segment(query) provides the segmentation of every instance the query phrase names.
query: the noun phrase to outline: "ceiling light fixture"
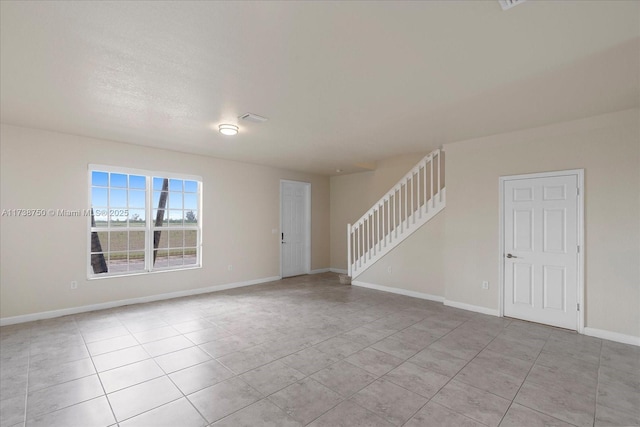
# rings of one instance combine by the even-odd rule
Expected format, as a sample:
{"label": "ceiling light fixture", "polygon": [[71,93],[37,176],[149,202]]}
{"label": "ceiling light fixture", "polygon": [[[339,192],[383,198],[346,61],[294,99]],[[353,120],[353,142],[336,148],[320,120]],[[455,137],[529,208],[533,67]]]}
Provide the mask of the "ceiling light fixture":
{"label": "ceiling light fixture", "polygon": [[238,126],[230,124],[220,124],[219,127],[219,132],[225,135],[229,136],[233,136],[237,134],[239,129]]}

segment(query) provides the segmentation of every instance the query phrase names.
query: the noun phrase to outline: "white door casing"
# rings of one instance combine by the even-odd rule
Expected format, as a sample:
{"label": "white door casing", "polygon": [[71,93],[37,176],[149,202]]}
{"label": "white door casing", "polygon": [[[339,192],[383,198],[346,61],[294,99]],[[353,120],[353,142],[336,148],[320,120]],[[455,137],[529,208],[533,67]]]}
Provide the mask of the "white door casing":
{"label": "white door casing", "polygon": [[281,277],[287,277],[310,273],[310,193],[311,189],[309,183],[281,180]]}
{"label": "white door casing", "polygon": [[582,242],[582,170],[506,177],[501,178],[501,255],[502,290],[501,307],[502,315],[574,330],[583,331],[583,298],[582,271],[583,259],[580,249]]}

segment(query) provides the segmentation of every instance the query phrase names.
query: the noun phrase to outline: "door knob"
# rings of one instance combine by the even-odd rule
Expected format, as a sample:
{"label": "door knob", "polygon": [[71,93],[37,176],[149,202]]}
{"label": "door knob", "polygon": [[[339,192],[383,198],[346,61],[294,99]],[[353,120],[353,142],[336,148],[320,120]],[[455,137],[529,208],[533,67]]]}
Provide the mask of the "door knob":
{"label": "door knob", "polygon": [[513,255],[509,253],[509,254],[506,255],[507,258],[518,258],[518,257]]}

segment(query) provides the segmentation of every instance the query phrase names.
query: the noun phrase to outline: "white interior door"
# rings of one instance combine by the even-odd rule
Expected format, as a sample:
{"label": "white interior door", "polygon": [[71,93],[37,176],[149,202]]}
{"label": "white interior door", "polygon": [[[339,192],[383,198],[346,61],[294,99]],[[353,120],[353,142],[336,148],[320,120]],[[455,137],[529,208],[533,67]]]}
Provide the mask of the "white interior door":
{"label": "white interior door", "polygon": [[503,201],[504,295],[504,312],[505,316],[576,330],[579,326],[578,308],[579,298],[578,266],[579,258],[578,174],[529,178],[505,178],[503,182]]}
{"label": "white interior door", "polygon": [[287,181],[281,181],[281,249],[282,277],[286,277],[309,273],[310,269],[310,183]]}

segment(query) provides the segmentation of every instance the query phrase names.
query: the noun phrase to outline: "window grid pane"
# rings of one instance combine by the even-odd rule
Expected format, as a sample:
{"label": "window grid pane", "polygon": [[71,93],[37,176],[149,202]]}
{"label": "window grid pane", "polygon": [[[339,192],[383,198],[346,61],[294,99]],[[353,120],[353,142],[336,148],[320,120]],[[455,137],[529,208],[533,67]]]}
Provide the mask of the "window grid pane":
{"label": "window grid pane", "polygon": [[[90,181],[91,207],[94,213],[91,225],[90,276],[107,275],[118,275],[165,269],[176,269],[199,266],[199,246],[200,236],[199,199],[200,184],[198,181],[93,170]],[[152,191],[149,195],[147,184]],[[148,268],[146,259],[150,260]]]}
{"label": "window grid pane", "polygon": [[[146,202],[146,177],[139,175],[98,171],[92,171],[91,188],[91,205],[93,212],[91,233],[90,270],[94,276],[101,275],[121,274],[133,270],[138,271],[145,268],[145,231],[146,220],[145,216]],[[129,233],[129,227],[137,227],[139,231]],[[130,235],[135,238],[130,241]],[[137,208],[130,210],[130,206]],[[95,232],[101,229],[106,231]]]}
{"label": "window grid pane", "polygon": [[[198,246],[199,237],[198,198],[199,185],[198,181],[153,177],[153,196],[154,220],[153,224],[155,257],[152,268],[154,269],[179,268],[183,266],[192,266],[198,264]],[[157,221],[159,211],[163,221]]]}

